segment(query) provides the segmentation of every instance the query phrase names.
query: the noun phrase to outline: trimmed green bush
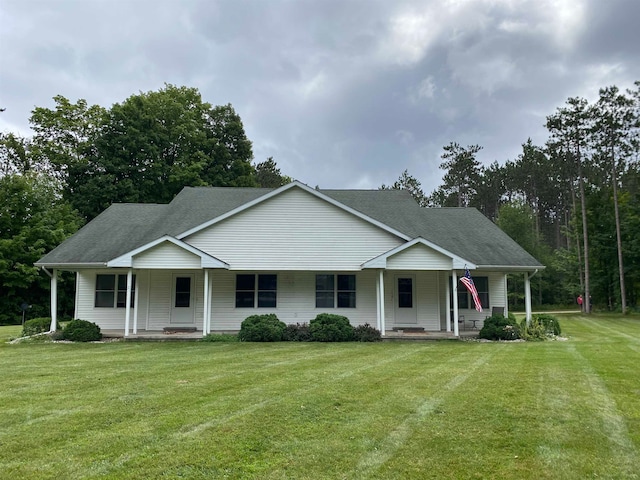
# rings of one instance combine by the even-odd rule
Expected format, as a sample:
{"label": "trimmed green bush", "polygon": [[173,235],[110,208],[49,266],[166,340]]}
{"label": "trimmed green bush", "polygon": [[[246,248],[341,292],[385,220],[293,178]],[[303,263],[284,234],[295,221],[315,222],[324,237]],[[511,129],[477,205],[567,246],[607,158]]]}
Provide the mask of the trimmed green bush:
{"label": "trimmed green bush", "polygon": [[[25,321],[22,332],[21,336],[28,336],[35,335],[41,333],[48,332],[50,328],[51,322],[51,318],[47,317],[38,317],[40,318],[35,318]],[[60,328],[59,323],[56,328]]]}
{"label": "trimmed green bush", "polygon": [[381,332],[374,327],[366,323],[363,325],[359,325],[354,328],[354,340],[361,342],[373,342],[382,341]]}
{"label": "trimmed green bush", "polygon": [[480,338],[491,340],[514,340],[520,338],[520,329],[517,323],[509,318],[505,317],[502,315],[495,315],[486,319],[482,328],[479,333]]}
{"label": "trimmed green bush", "polygon": [[307,342],[312,340],[309,325],[306,323],[298,323],[294,324],[288,324],[284,332],[283,340],[288,341],[292,341]]}
{"label": "trimmed green bush", "polygon": [[75,342],[86,342],[97,341],[101,339],[102,335],[100,331],[100,327],[96,324],[85,320],[75,319],[69,322],[63,329],[63,339]]}
{"label": "trimmed green bush", "polygon": [[275,314],[265,314],[263,315],[255,315],[247,317],[242,323],[238,337],[240,341],[255,342],[270,342],[281,341],[286,327],[286,323],[280,321]]}
{"label": "trimmed green bush", "polygon": [[318,315],[315,319],[311,320],[309,328],[311,335],[313,341],[326,342],[340,342],[353,340],[354,336],[354,329],[347,317],[334,314],[323,313]]}
{"label": "trimmed green bush", "polygon": [[200,341],[207,342],[220,342],[224,343],[227,342],[238,342],[239,340],[238,336],[234,334],[212,334],[210,333],[203,337]]}

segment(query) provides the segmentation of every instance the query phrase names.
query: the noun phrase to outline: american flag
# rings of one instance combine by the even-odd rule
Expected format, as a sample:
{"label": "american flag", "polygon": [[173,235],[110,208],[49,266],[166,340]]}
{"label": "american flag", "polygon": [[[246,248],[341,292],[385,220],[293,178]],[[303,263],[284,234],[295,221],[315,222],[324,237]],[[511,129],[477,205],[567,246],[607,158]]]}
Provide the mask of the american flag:
{"label": "american flag", "polygon": [[467,267],[464,276],[460,278],[460,280],[471,294],[475,305],[475,309],[479,312],[483,312],[482,307],[478,294],[478,293],[472,278]]}

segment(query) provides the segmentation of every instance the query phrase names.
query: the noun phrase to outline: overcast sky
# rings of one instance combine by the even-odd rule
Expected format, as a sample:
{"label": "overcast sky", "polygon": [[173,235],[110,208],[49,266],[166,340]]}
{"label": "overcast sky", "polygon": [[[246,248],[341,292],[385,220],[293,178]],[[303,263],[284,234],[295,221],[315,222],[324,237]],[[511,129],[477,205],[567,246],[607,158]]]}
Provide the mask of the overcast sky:
{"label": "overcast sky", "polygon": [[260,0],[0,0],[0,108],[0,130],[30,135],[28,119],[34,107],[54,107],[52,96],[60,94],[74,102],[80,98],[107,107],[139,92],[161,89],[165,83],[199,88],[204,101],[217,105],[231,103],[242,119],[257,162],[273,156],[283,173],[313,186],[328,188],[373,188],[392,183],[406,169],[420,181],[427,194],[440,185],[443,172],[438,167],[443,146],[453,141],[484,146],[478,157],[484,165],[516,158],[528,137],[541,146],[546,141],[545,119],[573,95],[596,100],[599,88],[611,85],[628,88],[640,77],[640,0],[316,0],[312,1]]}

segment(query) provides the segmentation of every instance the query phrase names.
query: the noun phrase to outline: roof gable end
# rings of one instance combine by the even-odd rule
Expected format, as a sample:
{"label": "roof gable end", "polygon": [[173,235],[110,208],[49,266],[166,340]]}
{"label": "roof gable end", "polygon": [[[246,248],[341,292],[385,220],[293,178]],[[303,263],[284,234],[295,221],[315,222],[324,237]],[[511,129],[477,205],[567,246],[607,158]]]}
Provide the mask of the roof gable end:
{"label": "roof gable end", "polygon": [[452,260],[454,269],[460,269],[464,268],[475,269],[478,267],[472,262],[460,257],[433,243],[423,238],[418,237],[387,252],[366,262],[362,266],[363,269],[379,268],[386,268],[388,259],[393,256],[405,251],[410,248],[416,245],[422,245],[444,255]]}
{"label": "roof gable end", "polygon": [[133,250],[122,255],[107,262],[107,267],[132,267],[134,257],[148,251],[161,244],[167,242],[172,244],[200,258],[202,268],[229,268],[228,264],[192,246],[187,243],[168,235],[165,235],[157,239]]}
{"label": "roof gable end", "polygon": [[183,239],[191,235],[242,212],[270,199],[294,188],[298,188],[322,200],[374,225],[407,241],[412,239],[404,233],[397,230],[384,223],[362,213],[326,195],[321,192],[306,185],[296,180],[288,184],[276,189],[223,214],[212,219],[186,231],[176,236],[179,239]]}

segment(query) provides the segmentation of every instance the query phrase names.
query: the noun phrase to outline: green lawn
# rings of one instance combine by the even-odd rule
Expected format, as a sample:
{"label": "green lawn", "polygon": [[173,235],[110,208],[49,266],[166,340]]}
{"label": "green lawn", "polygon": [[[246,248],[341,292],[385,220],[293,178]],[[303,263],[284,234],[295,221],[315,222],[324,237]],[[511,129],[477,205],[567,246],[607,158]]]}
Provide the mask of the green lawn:
{"label": "green lawn", "polygon": [[[532,478],[537,479],[640,478],[640,317],[573,316],[560,318],[568,340],[539,343],[488,343],[449,341],[414,343],[343,344],[147,343],[63,344],[0,344],[0,409],[0,478],[131,478],[387,479],[460,478]],[[17,334],[15,327],[0,327],[0,340]]]}

